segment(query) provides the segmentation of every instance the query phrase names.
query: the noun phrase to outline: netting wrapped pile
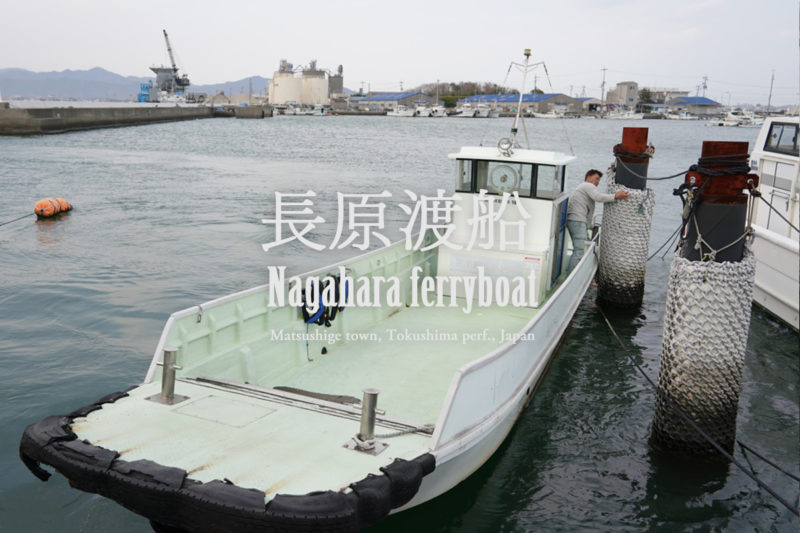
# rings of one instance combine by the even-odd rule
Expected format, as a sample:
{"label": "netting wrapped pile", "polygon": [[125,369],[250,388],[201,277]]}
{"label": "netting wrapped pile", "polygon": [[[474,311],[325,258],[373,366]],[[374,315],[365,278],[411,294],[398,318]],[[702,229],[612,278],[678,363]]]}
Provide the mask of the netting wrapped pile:
{"label": "netting wrapped pile", "polygon": [[714,453],[712,446],[673,410],[666,401],[665,394],[715,440],[731,451],[735,442],[737,407],[749,327],[755,265],[754,257],[747,246],[742,262],[710,262],[690,261],[676,254],[670,268],[664,325],[653,433],[654,438],[664,447],[702,453]]}
{"label": "netting wrapped pile", "polygon": [[[598,276],[598,295],[601,300],[621,307],[632,307],[640,304],[643,298],[645,275],[649,246],[650,232],[655,196],[653,190],[624,189],[629,193],[628,198],[604,204],[600,245]],[[614,170],[609,170],[608,193],[613,194],[625,187],[616,184]]]}

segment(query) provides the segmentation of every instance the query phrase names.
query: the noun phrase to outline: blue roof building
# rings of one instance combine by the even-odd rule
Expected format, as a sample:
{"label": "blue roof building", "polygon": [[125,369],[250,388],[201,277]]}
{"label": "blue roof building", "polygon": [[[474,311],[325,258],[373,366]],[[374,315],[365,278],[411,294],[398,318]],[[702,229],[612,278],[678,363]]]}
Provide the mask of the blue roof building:
{"label": "blue roof building", "polygon": [[685,111],[691,114],[700,116],[707,115],[712,115],[721,112],[722,108],[722,104],[705,97],[695,96],[682,96],[670,100],[668,104],[671,111],[676,112]]}
{"label": "blue roof building", "polygon": [[[525,93],[522,97],[522,110],[527,111],[545,112],[558,108],[573,112],[581,112],[582,103],[578,99],[559,93]],[[481,94],[459,99],[458,104],[468,103],[472,105],[487,104],[496,109],[504,109],[510,111],[516,110],[520,97],[519,93],[509,94]]]}
{"label": "blue roof building", "polygon": [[385,92],[383,93],[371,93],[360,100],[359,107],[371,110],[383,110],[394,109],[401,104],[410,107],[418,105],[437,105],[435,98],[421,92]]}

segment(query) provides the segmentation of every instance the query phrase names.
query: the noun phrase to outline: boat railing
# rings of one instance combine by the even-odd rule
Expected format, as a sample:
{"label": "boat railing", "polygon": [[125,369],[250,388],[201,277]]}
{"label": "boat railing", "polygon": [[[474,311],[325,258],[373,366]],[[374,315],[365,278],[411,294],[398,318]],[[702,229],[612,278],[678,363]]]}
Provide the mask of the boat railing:
{"label": "boat railing", "polygon": [[[285,306],[276,306],[271,300],[270,284],[265,284],[174,313],[167,321],[152,359],[145,382],[161,379],[157,371],[165,346],[177,349],[178,378],[200,376],[239,380],[250,380],[255,376],[263,375],[272,369],[276,371],[309,361],[308,342],[270,341],[271,335],[306,333],[308,327],[320,327],[305,324],[301,317],[299,308],[291,306],[284,294]],[[432,242],[433,236],[427,235],[418,249],[406,250],[404,241],[319,269],[299,275],[301,279],[337,273],[343,266],[354,279],[363,276],[397,276],[401,281],[409,279],[408,273],[414,265],[423,265],[423,275],[435,275],[437,250],[420,250]],[[367,328],[396,310],[388,305],[349,308],[327,330],[334,332],[356,332]],[[410,292],[409,280],[402,289]]]}
{"label": "boat railing", "polygon": [[[569,322],[563,317],[571,317],[592,279],[597,266],[597,259],[594,252],[596,243],[592,243],[579,264],[550,296],[536,314],[521,330],[525,340],[513,340],[482,357],[461,367],[452,380],[432,438],[432,452],[446,456],[470,442],[476,442],[482,433],[489,431],[516,408],[520,408],[522,399],[533,392]],[[509,422],[506,432],[512,427]]]}

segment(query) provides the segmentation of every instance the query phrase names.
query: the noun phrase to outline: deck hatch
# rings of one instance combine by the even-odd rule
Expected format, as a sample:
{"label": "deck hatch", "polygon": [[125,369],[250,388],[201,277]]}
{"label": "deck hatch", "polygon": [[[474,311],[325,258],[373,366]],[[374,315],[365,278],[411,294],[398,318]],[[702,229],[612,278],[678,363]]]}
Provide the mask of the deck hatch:
{"label": "deck hatch", "polygon": [[241,428],[275,412],[275,409],[264,406],[218,396],[210,395],[175,409],[175,413],[181,414],[232,427]]}

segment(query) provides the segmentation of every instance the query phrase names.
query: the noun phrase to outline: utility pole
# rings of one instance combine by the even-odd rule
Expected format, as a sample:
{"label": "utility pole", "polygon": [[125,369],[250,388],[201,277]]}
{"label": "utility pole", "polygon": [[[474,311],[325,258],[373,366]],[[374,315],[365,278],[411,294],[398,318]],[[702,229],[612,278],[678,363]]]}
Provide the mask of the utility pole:
{"label": "utility pole", "polygon": [[702,91],[702,96],[705,97],[705,92],[707,88],[707,84],[708,78],[707,76],[703,76]]}
{"label": "utility pole", "polygon": [[402,93],[403,89],[403,83],[404,82],[400,81],[400,90]]}
{"label": "utility pole", "polygon": [[601,112],[605,112],[605,90],[606,80],[605,78],[607,69],[608,68],[604,67],[601,69],[603,73],[603,78],[601,86]]}
{"label": "utility pole", "polygon": [[772,72],[770,87],[770,90],[768,99],[767,112],[767,116],[771,115],[770,114],[771,106],[771,98],[773,89],[774,79],[774,69]]}

